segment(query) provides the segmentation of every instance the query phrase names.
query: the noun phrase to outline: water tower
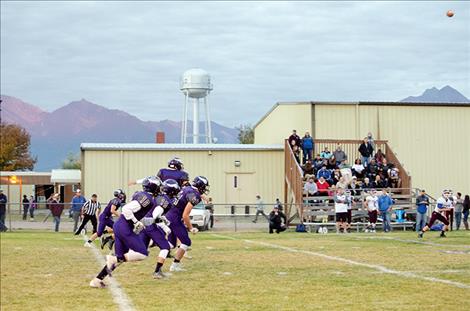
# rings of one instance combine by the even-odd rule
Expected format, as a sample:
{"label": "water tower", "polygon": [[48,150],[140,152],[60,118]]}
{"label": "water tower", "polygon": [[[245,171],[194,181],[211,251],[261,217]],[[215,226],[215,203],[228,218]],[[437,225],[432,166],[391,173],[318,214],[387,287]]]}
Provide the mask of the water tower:
{"label": "water tower", "polygon": [[[194,145],[200,142],[200,137],[205,139],[205,143],[212,143],[212,137],[209,107],[208,100],[208,96],[211,90],[213,89],[210,80],[210,75],[205,71],[201,69],[189,69],[182,76],[180,89],[185,96],[185,101],[183,113],[183,120],[181,132],[181,143],[187,143],[187,137],[192,136]],[[199,127],[200,105],[202,101],[205,112],[205,134],[201,135],[199,132]],[[188,104],[192,104],[193,110],[193,133],[189,136],[187,131],[188,117]]]}

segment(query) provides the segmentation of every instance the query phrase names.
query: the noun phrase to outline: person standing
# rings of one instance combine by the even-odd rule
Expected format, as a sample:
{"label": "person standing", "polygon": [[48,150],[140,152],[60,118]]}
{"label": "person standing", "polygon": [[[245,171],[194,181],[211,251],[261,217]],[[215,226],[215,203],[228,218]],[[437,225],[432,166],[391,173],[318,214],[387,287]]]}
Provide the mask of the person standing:
{"label": "person standing", "polygon": [[34,212],[37,207],[37,202],[33,195],[31,195],[30,198],[30,204],[29,209],[30,217],[30,221],[34,221]]}
{"label": "person standing", "polygon": [[101,205],[100,204],[97,200],[97,196],[98,195],[94,194],[90,197],[92,198],[86,202],[83,206],[82,211],[83,218],[82,222],[80,226],[74,234],[79,235],[80,233],[85,227],[89,220],[90,221],[91,221],[93,228],[93,234],[97,232],[97,222],[99,213],[101,209]]}
{"label": "person standing", "polygon": [[283,212],[281,211],[283,211],[283,207],[282,203],[281,203],[279,198],[276,198],[275,205],[276,206],[278,207],[279,211]]}
{"label": "person standing", "polygon": [[347,197],[344,192],[344,188],[340,187],[338,187],[337,191],[333,198],[334,202],[335,213],[336,221],[336,233],[345,233],[347,229],[348,211],[348,204]]}
{"label": "person standing", "polygon": [[2,189],[0,189],[0,232],[6,232],[8,229],[5,224],[6,209],[6,205],[8,201],[8,199],[6,195],[4,194]]}
{"label": "person standing", "polygon": [[390,232],[391,230],[391,213],[393,202],[386,189],[382,189],[382,193],[378,198],[378,207],[382,217],[383,221],[383,228],[384,232]]}
{"label": "person standing", "polygon": [[23,195],[23,201],[22,199],[23,209],[23,215],[22,219],[25,220],[27,219],[27,216],[29,208],[30,202],[27,197],[27,195]]}
{"label": "person standing", "polygon": [[369,222],[365,232],[376,232],[377,213],[378,207],[378,199],[376,195],[376,191],[375,189],[371,189],[369,194],[366,198],[364,202],[364,207],[367,209],[369,218]]}
{"label": "person standing", "polygon": [[206,210],[209,210],[210,214],[210,228],[213,228],[214,222],[214,207],[213,202],[211,197],[210,196],[207,200],[206,207],[205,205]]}
{"label": "person standing", "polygon": [[81,194],[81,190],[77,189],[71,203],[71,208],[70,212],[74,222],[73,232],[77,232],[78,223],[81,215],[81,211],[83,206],[86,201],[85,196],[84,198]]}
{"label": "person standing", "polygon": [[273,210],[269,215],[269,233],[272,234],[274,230],[278,233],[282,232],[286,230],[286,217],[282,211],[280,211],[279,207],[275,205]]}
{"label": "person standing", "polygon": [[463,209],[463,202],[462,195],[459,191],[457,194],[455,205],[455,210],[454,210],[456,226],[456,230],[459,230],[461,222]]}
{"label": "person standing", "polygon": [[469,230],[468,217],[469,217],[470,207],[470,196],[468,195],[466,195],[464,200],[463,203],[463,222],[466,230]]}
{"label": "person standing", "polygon": [[63,204],[60,204],[59,201],[60,197],[59,193],[55,193],[57,194],[54,194],[48,205],[52,215],[54,219],[55,227],[55,232],[59,232],[60,219],[62,212],[64,208]]}
{"label": "person standing", "polygon": [[365,168],[367,166],[372,155],[373,151],[372,145],[369,142],[367,137],[365,137],[362,143],[359,147],[358,150],[361,155],[361,162]]}
{"label": "person standing", "polygon": [[303,136],[302,141],[303,159],[303,164],[305,164],[307,160],[312,160],[312,156],[314,149],[314,143],[313,139],[310,135],[309,132],[306,132],[304,138]]}
{"label": "person standing", "polygon": [[253,223],[256,223],[258,218],[258,215],[263,215],[269,222],[268,216],[265,214],[264,209],[264,203],[261,198],[259,194],[257,195],[256,196],[256,215],[254,221],[253,219]]}
{"label": "person standing", "polygon": [[429,198],[426,194],[425,190],[421,190],[420,195],[417,197],[416,202],[417,207],[416,226],[416,231],[418,232],[422,230],[426,224],[427,222],[427,209],[429,205]]}
{"label": "person standing", "polygon": [[289,137],[289,144],[290,144],[292,148],[292,146],[296,146],[300,148],[301,146],[301,139],[297,134],[296,130],[294,129],[292,133]]}

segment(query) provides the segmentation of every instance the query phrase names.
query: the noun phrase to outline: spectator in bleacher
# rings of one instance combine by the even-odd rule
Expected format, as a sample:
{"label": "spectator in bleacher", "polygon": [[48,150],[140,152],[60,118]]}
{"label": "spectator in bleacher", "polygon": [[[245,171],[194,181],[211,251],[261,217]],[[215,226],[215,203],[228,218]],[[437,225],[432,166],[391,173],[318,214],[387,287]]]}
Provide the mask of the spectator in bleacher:
{"label": "spectator in bleacher", "polygon": [[312,164],[311,160],[308,160],[302,167],[304,173],[304,177],[306,175],[314,175],[315,173],[315,169],[313,165]]}
{"label": "spectator in bleacher", "polygon": [[318,195],[321,196],[328,196],[328,190],[330,186],[328,182],[327,182],[323,176],[320,176],[320,177],[317,182]]}
{"label": "spectator in bleacher", "polygon": [[466,230],[469,230],[468,217],[469,217],[470,209],[470,196],[468,195],[466,195],[464,200],[463,203],[463,222]]}
{"label": "spectator in bleacher", "polygon": [[341,176],[345,178],[344,179],[347,185],[351,181],[352,175],[351,164],[350,166],[347,160],[344,160],[339,166]]}
{"label": "spectator in bleacher", "polygon": [[273,211],[269,214],[269,233],[272,234],[274,230],[279,234],[281,232],[286,230],[286,221],[287,221],[286,217],[278,207],[279,206],[274,206],[274,207]]}
{"label": "spectator in bleacher", "polygon": [[429,198],[426,194],[425,190],[421,190],[419,195],[416,199],[417,210],[416,223],[416,232],[418,232],[422,230],[426,224],[427,222],[427,209],[429,205]]}
{"label": "spectator in bleacher", "polygon": [[329,170],[333,170],[337,167],[336,160],[334,156],[330,157],[330,158],[327,163],[327,167]]}
{"label": "spectator in bleacher", "polygon": [[338,187],[336,192],[333,197],[334,204],[335,208],[336,220],[336,227],[337,233],[343,233],[347,230],[348,210],[348,205],[347,198],[344,192],[344,188]]}
{"label": "spectator in bleacher", "polygon": [[331,171],[327,169],[326,165],[323,165],[321,169],[317,172],[316,176],[318,180],[322,177],[326,180],[330,180],[331,178]]}
{"label": "spectator in bleacher", "polygon": [[388,172],[392,167],[393,169],[393,165],[392,163],[388,163],[387,159],[384,158],[380,164],[378,161],[379,173],[383,179],[388,181],[389,177]]}
{"label": "spectator in bleacher", "polygon": [[374,182],[372,184],[373,188],[380,189],[386,188],[387,186],[384,180],[383,181],[380,175],[376,175]]}
{"label": "spectator in bleacher", "polygon": [[401,180],[399,176],[399,169],[395,167],[392,167],[392,168],[388,170],[389,181],[390,187],[395,188],[400,188],[401,186]]}
{"label": "spectator in bleacher", "polygon": [[313,161],[313,165],[316,173],[319,169],[321,169],[321,168],[325,162],[324,161],[318,153]]}
{"label": "spectator in bleacher", "polygon": [[310,135],[309,132],[306,132],[303,138],[301,143],[303,152],[303,163],[304,163],[308,160],[312,160],[312,156],[314,149],[314,143],[313,139]]}
{"label": "spectator in bleacher", "polygon": [[356,159],[354,164],[351,169],[352,173],[352,175],[357,177],[358,178],[363,178],[364,176],[364,172],[365,168],[360,159]]}
{"label": "spectator in bleacher", "polygon": [[357,177],[355,176],[353,176],[351,181],[348,186],[348,190],[349,190],[352,196],[359,196],[361,193],[361,189],[359,183],[358,185]]}
{"label": "spectator in bleacher", "polygon": [[385,159],[385,154],[380,150],[382,149],[378,149],[377,153],[375,154],[374,158],[377,164],[378,163],[383,163],[383,159]]}
{"label": "spectator in bleacher", "polygon": [[314,182],[314,178],[312,177],[310,177],[304,185],[304,195],[307,196],[314,196],[317,194],[318,190],[317,184]]}
{"label": "spectator in bleacher", "polygon": [[293,153],[295,158],[297,162],[298,163],[300,164],[301,162],[300,157],[301,151],[300,153],[301,148],[299,146],[295,145],[293,146],[292,147]]}
{"label": "spectator in bleacher", "polygon": [[337,185],[335,184],[338,183],[341,177],[341,173],[339,168],[336,168],[333,172],[331,177],[331,181],[327,181],[331,184]]}
{"label": "spectator in bleacher", "polygon": [[342,161],[347,160],[347,156],[343,150],[342,151],[341,145],[338,144],[337,148],[336,149],[333,154],[334,157],[336,161],[336,165],[339,165]]}
{"label": "spectator in bleacher", "polygon": [[370,180],[368,177],[364,178],[364,181],[361,186],[363,190],[372,189],[373,187],[372,183],[370,183]]}
{"label": "spectator in bleacher", "polygon": [[296,130],[293,130],[293,132],[289,137],[289,144],[290,144],[292,148],[292,146],[296,146],[300,148],[301,148],[301,138],[297,135]]}
{"label": "spectator in bleacher", "polygon": [[379,172],[379,168],[375,160],[376,159],[371,159],[366,169],[366,177],[367,177],[371,180],[375,180],[375,176],[377,176]]}
{"label": "spectator in bleacher", "polygon": [[336,184],[336,188],[340,188],[345,189],[347,188],[348,184],[345,180],[346,179],[342,176],[341,176]]}
{"label": "spectator in bleacher", "polygon": [[324,151],[322,151],[320,155],[322,159],[324,159],[328,160],[332,157],[332,153],[329,151],[327,146],[325,146]]}
{"label": "spectator in bleacher", "polygon": [[392,206],[394,203],[389,194],[388,194],[386,189],[382,189],[382,193],[378,198],[378,208],[381,214],[383,221],[383,228],[384,232],[390,232],[391,230],[391,216]]}
{"label": "spectator in bleacher", "polygon": [[358,150],[361,155],[361,161],[365,167],[368,163],[370,158],[372,157],[373,150],[372,146],[369,142],[367,137],[366,137],[361,144],[358,149]]}

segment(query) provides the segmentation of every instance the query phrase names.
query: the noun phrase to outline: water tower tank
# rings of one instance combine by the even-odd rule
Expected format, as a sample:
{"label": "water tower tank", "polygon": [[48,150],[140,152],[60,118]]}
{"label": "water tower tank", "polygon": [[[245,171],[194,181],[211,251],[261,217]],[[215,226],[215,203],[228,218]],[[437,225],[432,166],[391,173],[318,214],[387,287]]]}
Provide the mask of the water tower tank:
{"label": "water tower tank", "polygon": [[210,75],[205,71],[201,69],[190,69],[185,72],[182,76],[180,87],[180,90],[184,92],[188,96],[192,98],[204,98],[212,89],[212,85],[210,81]]}

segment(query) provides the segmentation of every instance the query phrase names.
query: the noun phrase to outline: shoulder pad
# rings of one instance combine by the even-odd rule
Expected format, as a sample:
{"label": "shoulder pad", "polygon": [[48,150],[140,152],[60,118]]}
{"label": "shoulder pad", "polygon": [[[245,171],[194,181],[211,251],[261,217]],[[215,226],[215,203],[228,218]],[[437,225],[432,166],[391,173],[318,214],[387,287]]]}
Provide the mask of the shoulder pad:
{"label": "shoulder pad", "polygon": [[195,192],[190,192],[186,195],[186,199],[194,206],[200,203],[201,199]]}

